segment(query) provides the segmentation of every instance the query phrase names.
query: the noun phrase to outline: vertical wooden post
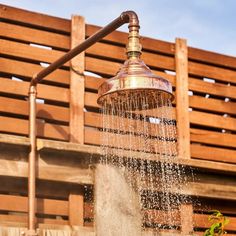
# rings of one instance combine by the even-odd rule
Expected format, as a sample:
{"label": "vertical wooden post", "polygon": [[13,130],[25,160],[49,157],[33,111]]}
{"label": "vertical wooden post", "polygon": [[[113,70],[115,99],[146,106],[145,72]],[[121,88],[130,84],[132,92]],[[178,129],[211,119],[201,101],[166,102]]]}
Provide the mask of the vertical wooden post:
{"label": "vertical wooden post", "polygon": [[70,193],[69,198],[69,224],[72,226],[83,226],[84,222],[84,195],[82,190],[81,188],[80,193],[76,192],[77,193]]}
{"label": "vertical wooden post", "polygon": [[[191,158],[190,149],[190,130],[189,107],[188,82],[188,51],[186,39],[182,39],[176,38],[175,51],[176,75],[176,109],[177,123],[178,145],[178,154],[179,158],[184,158],[189,159]],[[192,204],[181,204],[180,208],[181,216],[181,235],[190,235],[193,231],[193,208]]]}
{"label": "vertical wooden post", "polygon": [[176,75],[176,109],[177,123],[178,145],[178,156],[181,158],[190,158],[190,131],[189,108],[188,85],[188,60],[187,43],[185,39],[176,38],[175,51]]}
{"label": "vertical wooden post", "polygon": [[[70,141],[73,142],[83,144],[84,142],[84,99],[85,87],[84,74],[83,76],[85,65],[85,53],[83,52],[71,60],[70,81]],[[76,16],[72,16],[71,23],[71,49],[85,40],[85,22],[83,17],[74,15]]]}

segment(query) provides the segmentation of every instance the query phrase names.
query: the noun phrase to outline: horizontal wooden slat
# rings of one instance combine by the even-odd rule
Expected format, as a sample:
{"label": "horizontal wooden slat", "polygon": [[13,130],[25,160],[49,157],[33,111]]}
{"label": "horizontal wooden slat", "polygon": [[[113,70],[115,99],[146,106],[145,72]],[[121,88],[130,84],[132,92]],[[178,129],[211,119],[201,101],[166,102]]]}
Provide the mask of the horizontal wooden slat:
{"label": "horizontal wooden slat", "polygon": [[[49,50],[42,48],[35,47],[28,44],[25,44],[11,41],[7,40],[0,40],[1,53],[8,56],[17,57],[16,59],[25,59],[29,60],[33,62],[42,62],[51,63],[53,62],[63,55],[64,55],[64,53],[56,50]],[[69,66],[69,63],[64,64],[68,66]]]}
{"label": "horizontal wooden slat", "polygon": [[[208,219],[209,215],[199,214],[195,214],[193,215],[194,221],[194,227],[203,228],[209,228],[211,226],[211,222],[208,221]],[[234,230],[232,231],[236,230],[236,217],[227,217],[229,220],[229,224],[225,226],[225,230]]]}
{"label": "horizontal wooden slat", "polygon": [[225,117],[218,115],[201,112],[195,111],[191,111],[190,114],[190,122],[193,124],[195,124],[209,127],[220,128],[230,130],[236,131],[236,119],[234,118],[229,117]]}
{"label": "horizontal wooden slat", "polygon": [[85,76],[85,88],[90,89],[97,90],[102,83],[105,82],[106,79],[102,78],[99,78],[91,76]]}
{"label": "horizontal wooden slat", "polygon": [[226,85],[217,83],[212,83],[206,82],[202,80],[191,78],[189,78],[189,90],[195,91],[213,95],[220,96],[224,98],[228,97],[229,98],[236,98],[236,86],[231,85],[231,86]]}
{"label": "horizontal wooden slat", "polygon": [[171,141],[167,142],[158,141],[154,139],[145,139],[145,137],[139,136],[136,137],[131,135],[118,135],[107,132],[103,137],[103,133],[95,129],[87,128],[85,130],[85,144],[100,145],[108,145],[111,147],[122,149],[133,150],[138,151],[159,153],[162,154],[171,155],[175,154],[176,150],[176,143]]}
{"label": "horizontal wooden slat", "polygon": [[104,75],[113,76],[117,73],[122,64],[122,63],[108,61],[90,57],[86,56],[88,57],[85,57],[85,70],[91,72],[96,73],[100,75]]}
{"label": "horizontal wooden slat", "polygon": [[[57,125],[53,124],[43,123],[39,121],[37,123],[37,136],[40,137],[64,140],[68,141],[69,139],[69,130],[68,126]],[[23,135],[28,135],[29,131],[28,130],[28,121],[26,120],[1,116],[0,117],[0,132],[11,133],[13,133]]]}
{"label": "horizontal wooden slat", "polygon": [[188,57],[191,59],[199,61],[206,63],[209,63],[217,65],[222,66],[233,68],[236,68],[236,58],[232,56],[226,55],[221,54],[209,51],[191,47],[188,47]]}
{"label": "horizontal wooden slat", "polygon": [[193,108],[196,108],[208,111],[219,112],[229,114],[236,114],[236,103],[234,102],[226,102],[223,100],[208,98],[197,96],[189,96],[189,106]]}
{"label": "horizontal wooden slat", "polygon": [[194,144],[192,144],[191,147],[191,157],[194,158],[205,160],[217,161],[231,163],[236,163],[236,150],[226,149],[213,147],[205,146]]}
{"label": "horizontal wooden slat", "polygon": [[[37,201],[37,205],[36,203],[37,208],[36,212],[41,214],[58,215],[68,216],[68,201],[58,200],[46,199],[42,199],[38,198]],[[6,195],[0,194],[0,210],[8,211],[21,212],[27,212],[28,210],[28,202],[27,197],[8,195]]]}
{"label": "horizontal wooden slat", "polygon": [[[144,50],[158,51],[159,52],[172,55],[174,54],[174,45],[175,44],[164,41],[153,39],[146,37],[141,37],[141,42]],[[128,39],[128,34],[122,32],[117,31],[113,32],[104,38],[106,40],[115,43],[122,44],[125,45]],[[96,26],[87,24],[86,27],[86,36],[90,36],[96,32],[97,31],[101,29],[101,27]]]}
{"label": "horizontal wooden slat", "polygon": [[[41,104],[37,104],[37,117],[43,119],[54,120],[66,122],[69,122],[69,108],[55,106],[53,105]],[[16,115],[20,115],[27,116],[29,115],[29,102],[21,100],[13,99],[0,96],[0,112],[8,113]]]}
{"label": "horizontal wooden slat", "polygon": [[70,37],[65,35],[57,34],[59,33],[50,32],[38,29],[31,28],[3,22],[0,22],[0,27],[1,31],[0,33],[4,38],[8,38],[14,41],[22,41],[28,43],[32,43],[40,45],[48,46],[54,48],[59,48],[65,50],[71,49],[70,48]]}
{"label": "horizontal wooden slat", "polygon": [[[42,84],[38,84],[37,92],[37,96],[38,98],[67,103],[69,102],[69,91],[67,88],[63,88],[52,86]],[[16,81],[9,79],[1,78],[0,76],[1,81],[0,92],[6,94],[13,96],[16,95],[26,97],[28,97],[28,93],[30,84],[29,82],[20,81]]]}
{"label": "horizontal wooden slat", "polygon": [[[103,43],[97,43],[92,46],[85,51],[90,55],[104,57],[115,60],[119,60],[123,61],[126,60],[127,56],[126,55],[126,51],[125,47],[121,47],[107,44]],[[174,70],[174,58],[172,57],[165,56],[156,54],[156,53],[143,52],[141,57],[148,66],[153,67],[157,67],[163,69]]]}
{"label": "horizontal wooden slat", "polygon": [[219,146],[232,147],[236,148],[236,135],[234,134],[223,133],[211,131],[197,129],[191,128],[190,131],[190,138],[192,142],[195,142],[208,144],[215,145]]}
{"label": "horizontal wooden slat", "polygon": [[35,26],[44,28],[49,29],[61,31],[68,33],[70,32],[70,21],[66,19],[51,16],[44,14],[37,13],[17,8],[11,7],[6,5],[0,4],[0,18],[12,21],[20,22],[31,25],[35,25]]}
{"label": "horizontal wooden slat", "polygon": [[[0,62],[1,66],[0,71],[1,72],[12,75],[13,76],[20,76],[32,78],[33,75],[43,70],[43,67],[39,65],[10,59],[2,58],[0,58]],[[69,83],[69,71],[58,69],[43,79],[45,80],[68,85]]]}
{"label": "horizontal wooden slat", "polygon": [[[110,120],[111,121],[106,124],[105,125],[106,129],[120,129],[118,130],[125,133],[128,132],[134,134],[132,135],[143,134],[149,135],[155,137],[155,136],[169,138],[176,139],[175,126],[171,125],[163,125],[155,124],[148,122],[133,119],[118,117],[120,116],[112,116],[104,115],[104,119],[106,120]],[[89,112],[85,112],[85,125],[93,127],[101,128],[103,127],[102,120],[103,118],[101,114],[97,113]]]}
{"label": "horizontal wooden slat", "polygon": [[[22,223],[26,223],[28,218],[28,216],[26,215],[6,215],[0,214],[0,221],[1,223],[6,222],[11,222]],[[41,218],[37,218],[37,223],[53,224],[58,225],[68,225],[68,220],[58,219]]]}
{"label": "horizontal wooden slat", "polygon": [[236,71],[231,70],[208,65],[198,63],[189,61],[188,63],[189,73],[190,75],[194,75],[199,76],[211,78],[226,82],[230,82],[235,83]]}

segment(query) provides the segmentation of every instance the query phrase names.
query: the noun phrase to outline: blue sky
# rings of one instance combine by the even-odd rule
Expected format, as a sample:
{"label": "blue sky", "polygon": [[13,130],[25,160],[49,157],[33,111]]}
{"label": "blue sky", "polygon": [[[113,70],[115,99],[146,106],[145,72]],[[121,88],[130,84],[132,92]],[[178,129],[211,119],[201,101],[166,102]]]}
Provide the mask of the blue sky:
{"label": "blue sky", "polygon": [[[190,46],[231,55],[236,56],[236,41],[235,18],[236,0],[141,0],[53,0],[0,0],[1,3],[47,14],[66,18],[70,18],[71,14],[76,14],[84,16],[87,23],[103,26],[118,16],[125,10],[133,10],[137,12],[140,18],[141,30],[141,35],[168,41],[173,42],[176,37],[186,38]],[[121,29],[126,31],[126,28]]]}

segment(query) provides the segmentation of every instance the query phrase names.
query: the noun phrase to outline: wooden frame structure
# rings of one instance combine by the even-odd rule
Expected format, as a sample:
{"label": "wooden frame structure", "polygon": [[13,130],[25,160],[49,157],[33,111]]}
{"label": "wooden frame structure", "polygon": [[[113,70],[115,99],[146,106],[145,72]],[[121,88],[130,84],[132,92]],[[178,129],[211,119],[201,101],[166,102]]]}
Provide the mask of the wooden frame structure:
{"label": "wooden frame structure", "polygon": [[[86,195],[93,184],[93,170],[91,160],[95,162],[99,154],[101,118],[96,100],[98,87],[105,79],[114,75],[125,58],[125,46],[128,34],[116,31],[58,70],[46,78],[43,84],[38,84],[38,108],[37,112],[38,124],[38,160],[37,216],[40,230],[65,230],[91,233],[93,216],[90,197]],[[236,94],[236,58],[189,47],[186,40],[178,39],[173,43],[142,37],[143,59],[154,72],[169,79],[175,88],[176,99],[174,104],[179,141],[178,148],[180,162],[195,169],[196,179],[191,190],[186,189],[186,195],[191,195],[198,198],[202,205],[183,205],[181,215],[189,215],[189,222],[184,222],[184,217],[179,216],[180,228],[184,235],[194,230],[197,235],[207,227],[207,215],[209,209],[218,209],[231,218],[228,227],[229,235],[236,235],[236,185],[234,180],[236,172]],[[69,20],[31,12],[3,5],[0,5],[1,30],[0,45],[0,134],[0,219],[0,226],[7,230],[13,227],[25,227],[27,207],[26,202],[27,153],[29,148],[28,133],[28,108],[27,95],[31,76],[53,61],[80,41],[97,31],[99,27],[87,24],[81,16],[74,16]],[[194,228],[188,227],[192,221]]]}

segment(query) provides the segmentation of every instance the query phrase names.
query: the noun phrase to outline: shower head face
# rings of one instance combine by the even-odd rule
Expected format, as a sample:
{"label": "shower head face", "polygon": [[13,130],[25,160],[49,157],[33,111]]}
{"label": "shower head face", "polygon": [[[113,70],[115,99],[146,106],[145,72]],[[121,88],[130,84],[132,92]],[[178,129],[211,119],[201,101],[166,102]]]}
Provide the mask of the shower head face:
{"label": "shower head face", "polygon": [[172,101],[174,97],[172,94],[172,87],[169,81],[161,77],[154,75],[141,59],[137,58],[129,58],[124,64],[119,71],[116,76],[106,81],[99,87],[98,92],[98,98],[97,103],[102,106],[105,104],[109,106],[110,105],[122,105],[132,100],[136,102],[131,104],[133,105],[127,106],[127,110],[137,110],[152,109],[158,107],[162,105],[164,101]]}

